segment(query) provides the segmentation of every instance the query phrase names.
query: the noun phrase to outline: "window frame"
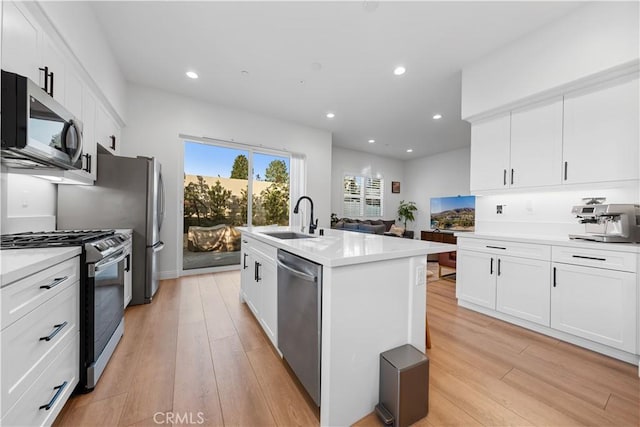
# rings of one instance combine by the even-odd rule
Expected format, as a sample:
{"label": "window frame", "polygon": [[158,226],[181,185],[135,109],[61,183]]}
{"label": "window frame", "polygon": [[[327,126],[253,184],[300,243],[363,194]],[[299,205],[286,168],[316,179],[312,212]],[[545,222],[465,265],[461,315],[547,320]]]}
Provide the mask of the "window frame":
{"label": "window frame", "polygon": [[[384,214],[384,177],[375,177],[352,173],[344,172],[342,182],[342,200],[341,204],[343,217],[365,218],[383,218]],[[379,200],[379,213],[374,213],[367,216],[367,200]],[[346,209],[347,197],[358,201],[359,211],[359,215],[354,215],[352,209]],[[356,185],[359,185],[359,193],[348,192],[345,184],[348,178],[356,181]],[[367,192],[367,188],[370,188],[368,183],[377,181],[379,187],[378,194],[372,194]]]}

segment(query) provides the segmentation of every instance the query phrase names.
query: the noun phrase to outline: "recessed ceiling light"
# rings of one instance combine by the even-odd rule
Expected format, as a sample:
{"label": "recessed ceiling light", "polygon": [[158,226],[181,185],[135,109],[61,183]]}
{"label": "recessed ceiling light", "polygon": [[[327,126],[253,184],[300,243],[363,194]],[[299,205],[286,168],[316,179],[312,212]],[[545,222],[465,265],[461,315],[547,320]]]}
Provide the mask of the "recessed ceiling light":
{"label": "recessed ceiling light", "polygon": [[246,76],[250,73],[246,70],[242,70],[241,73],[243,76]]}
{"label": "recessed ceiling light", "polygon": [[413,152],[413,149],[407,149],[406,152],[409,153]]}
{"label": "recessed ceiling light", "polygon": [[187,71],[186,73],[187,77],[191,78],[192,79],[196,79],[198,78],[198,74],[196,72],[192,71]]}
{"label": "recessed ceiling light", "polygon": [[326,114],[326,117],[330,119],[334,118],[335,116],[335,114],[331,112],[330,112]]}
{"label": "recessed ceiling light", "polygon": [[401,66],[399,66],[394,69],[394,74],[397,75],[403,75],[406,71],[405,67]]}
{"label": "recessed ceiling light", "polygon": [[376,142],[375,141],[374,139],[370,139],[369,141],[368,139],[368,143],[372,144]]}
{"label": "recessed ceiling light", "polygon": [[434,120],[437,120],[442,118],[442,115],[440,114],[435,114],[433,117]]}

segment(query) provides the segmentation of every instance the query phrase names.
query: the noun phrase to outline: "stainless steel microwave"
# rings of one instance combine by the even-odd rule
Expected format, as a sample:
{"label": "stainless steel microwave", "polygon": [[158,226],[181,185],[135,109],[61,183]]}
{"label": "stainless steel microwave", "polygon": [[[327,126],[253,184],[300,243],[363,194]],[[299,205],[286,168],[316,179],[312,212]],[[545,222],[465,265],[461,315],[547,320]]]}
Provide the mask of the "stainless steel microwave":
{"label": "stainless steel microwave", "polygon": [[2,70],[1,75],[1,137],[2,163],[11,168],[28,169],[49,169],[53,168],[68,170],[82,168],[82,123],[35,83],[24,76]]}

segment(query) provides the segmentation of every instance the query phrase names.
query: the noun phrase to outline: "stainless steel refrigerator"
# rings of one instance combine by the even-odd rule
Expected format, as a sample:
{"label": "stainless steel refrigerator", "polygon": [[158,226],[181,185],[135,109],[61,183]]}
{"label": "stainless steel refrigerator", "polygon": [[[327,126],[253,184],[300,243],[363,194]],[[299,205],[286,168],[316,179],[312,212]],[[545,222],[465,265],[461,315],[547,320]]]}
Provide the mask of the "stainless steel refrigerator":
{"label": "stainless steel refrigerator", "polygon": [[140,157],[134,158],[115,156],[108,154],[98,154],[97,179],[94,186],[74,185],[58,185],[57,222],[57,229],[105,229],[128,228],[133,229],[132,268],[133,279],[131,304],[150,303],[159,285],[157,255],[165,244],[159,239],[165,208],[164,190],[160,163],[154,158]]}

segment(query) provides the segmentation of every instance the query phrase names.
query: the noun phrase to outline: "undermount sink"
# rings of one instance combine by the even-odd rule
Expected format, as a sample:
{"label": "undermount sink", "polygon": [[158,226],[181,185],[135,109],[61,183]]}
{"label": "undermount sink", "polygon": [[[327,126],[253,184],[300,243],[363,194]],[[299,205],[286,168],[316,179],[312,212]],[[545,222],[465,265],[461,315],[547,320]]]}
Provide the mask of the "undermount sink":
{"label": "undermount sink", "polygon": [[294,232],[288,231],[281,231],[277,232],[265,232],[262,234],[280,239],[299,239],[312,238],[317,237],[312,235]]}

